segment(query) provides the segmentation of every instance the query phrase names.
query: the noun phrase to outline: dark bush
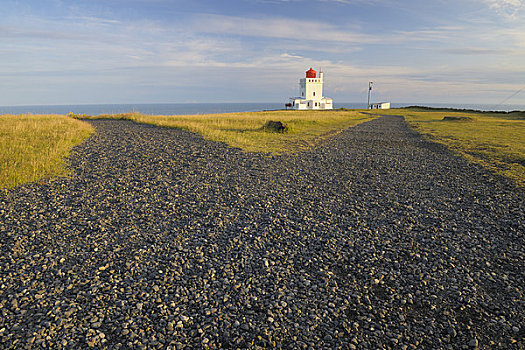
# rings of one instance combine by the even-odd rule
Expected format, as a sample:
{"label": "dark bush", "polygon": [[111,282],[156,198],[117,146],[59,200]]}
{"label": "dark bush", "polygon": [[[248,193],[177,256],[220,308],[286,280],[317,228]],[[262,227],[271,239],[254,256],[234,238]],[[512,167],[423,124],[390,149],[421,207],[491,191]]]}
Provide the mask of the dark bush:
{"label": "dark bush", "polygon": [[263,127],[264,131],[275,132],[285,133],[288,129],[286,125],[280,121],[267,121]]}

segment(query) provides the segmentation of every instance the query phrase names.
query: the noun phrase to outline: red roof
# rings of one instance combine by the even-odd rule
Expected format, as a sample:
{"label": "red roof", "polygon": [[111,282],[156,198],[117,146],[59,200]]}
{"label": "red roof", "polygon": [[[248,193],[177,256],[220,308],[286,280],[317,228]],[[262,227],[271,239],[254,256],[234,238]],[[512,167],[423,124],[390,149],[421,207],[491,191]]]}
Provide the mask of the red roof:
{"label": "red roof", "polygon": [[311,68],[306,72],[306,78],[316,78],[316,74],[317,72]]}

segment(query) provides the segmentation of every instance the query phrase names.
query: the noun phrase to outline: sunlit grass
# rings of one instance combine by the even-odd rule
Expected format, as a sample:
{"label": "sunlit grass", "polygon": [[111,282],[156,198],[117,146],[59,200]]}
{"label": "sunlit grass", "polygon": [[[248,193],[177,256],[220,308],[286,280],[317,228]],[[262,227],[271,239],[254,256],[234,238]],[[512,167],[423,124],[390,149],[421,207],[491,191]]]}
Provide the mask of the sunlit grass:
{"label": "sunlit grass", "polygon": [[[348,128],[377,117],[360,110],[335,110],[331,111],[275,111],[198,115],[153,116],[134,113],[111,115],[101,115],[96,117],[78,116],[85,118],[103,118],[126,119],[161,126],[179,128],[200,134],[207,139],[222,142],[249,152],[260,152],[278,154],[300,151],[316,145],[323,140]],[[384,115],[403,115],[410,125],[433,140],[441,143],[472,161],[480,163],[497,173],[512,178],[520,187],[525,187],[525,113],[500,114],[437,110],[431,111],[412,108],[373,112]],[[94,131],[88,123],[61,115],[0,115],[0,188],[9,188],[24,183],[67,174],[65,159],[72,147],[82,142]],[[280,121],[286,124],[289,129],[284,133],[270,132],[263,130],[263,125],[269,120]],[[467,121],[443,121],[443,116],[466,116],[472,119]]]}
{"label": "sunlit grass", "polygon": [[72,147],[82,142],[93,132],[93,128],[87,123],[60,115],[0,115],[0,188],[10,188],[25,183],[67,174],[66,163],[65,159]]}
{"label": "sunlit grass", "polygon": [[[382,114],[392,114],[403,115],[409,124],[421,133],[427,135],[434,141],[441,143],[470,160],[481,164],[499,174],[511,178],[521,187],[525,187],[525,113],[516,112],[507,114],[501,113],[485,113],[463,112],[446,110],[442,111],[425,111],[418,109],[395,109]],[[443,116],[461,116],[473,118],[472,120],[460,121],[443,121]]]}
{"label": "sunlit grass", "polygon": [[[197,133],[210,140],[224,142],[231,146],[240,148],[249,152],[265,152],[279,154],[299,151],[315,145],[328,136],[333,135],[345,129],[377,117],[363,114],[359,111],[346,111],[334,110],[332,111],[274,111],[197,115],[182,115],[160,116],[143,115],[138,113],[134,113],[111,115],[102,115],[95,118],[124,118],[143,123],[147,123],[161,126],[178,128]],[[269,120],[280,121],[286,124],[288,128],[286,133],[268,132],[261,127]]]}

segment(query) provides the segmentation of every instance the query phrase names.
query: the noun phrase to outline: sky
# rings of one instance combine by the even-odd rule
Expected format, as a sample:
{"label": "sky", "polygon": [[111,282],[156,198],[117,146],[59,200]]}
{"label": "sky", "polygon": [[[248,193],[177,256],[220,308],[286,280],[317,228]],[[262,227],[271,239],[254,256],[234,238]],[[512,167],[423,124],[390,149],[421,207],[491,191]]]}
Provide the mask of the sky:
{"label": "sky", "polygon": [[366,102],[368,82],[373,80],[372,100],[399,103],[442,103],[525,104],[525,91],[515,93],[525,87],[525,0],[183,0],[0,0],[0,106],[25,105],[220,102],[284,102],[299,93],[299,81],[310,67],[325,72],[325,95],[337,101]]}

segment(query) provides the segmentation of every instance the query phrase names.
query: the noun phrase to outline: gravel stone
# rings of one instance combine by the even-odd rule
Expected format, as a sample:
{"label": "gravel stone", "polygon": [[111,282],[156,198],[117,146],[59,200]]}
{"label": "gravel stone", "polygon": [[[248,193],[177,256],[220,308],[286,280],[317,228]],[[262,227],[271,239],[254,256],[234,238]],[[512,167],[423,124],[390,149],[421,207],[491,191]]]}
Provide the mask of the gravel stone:
{"label": "gravel stone", "polygon": [[525,223],[524,193],[508,181],[451,153],[444,146],[429,142],[407,127],[402,117],[388,116],[350,128],[313,149],[292,155],[249,154],[185,131],[116,120],[91,120],[97,132],[70,155],[71,176],[22,186],[0,192],[0,349],[36,348],[104,349],[263,348],[456,349],[480,346],[493,349],[524,349]]}

